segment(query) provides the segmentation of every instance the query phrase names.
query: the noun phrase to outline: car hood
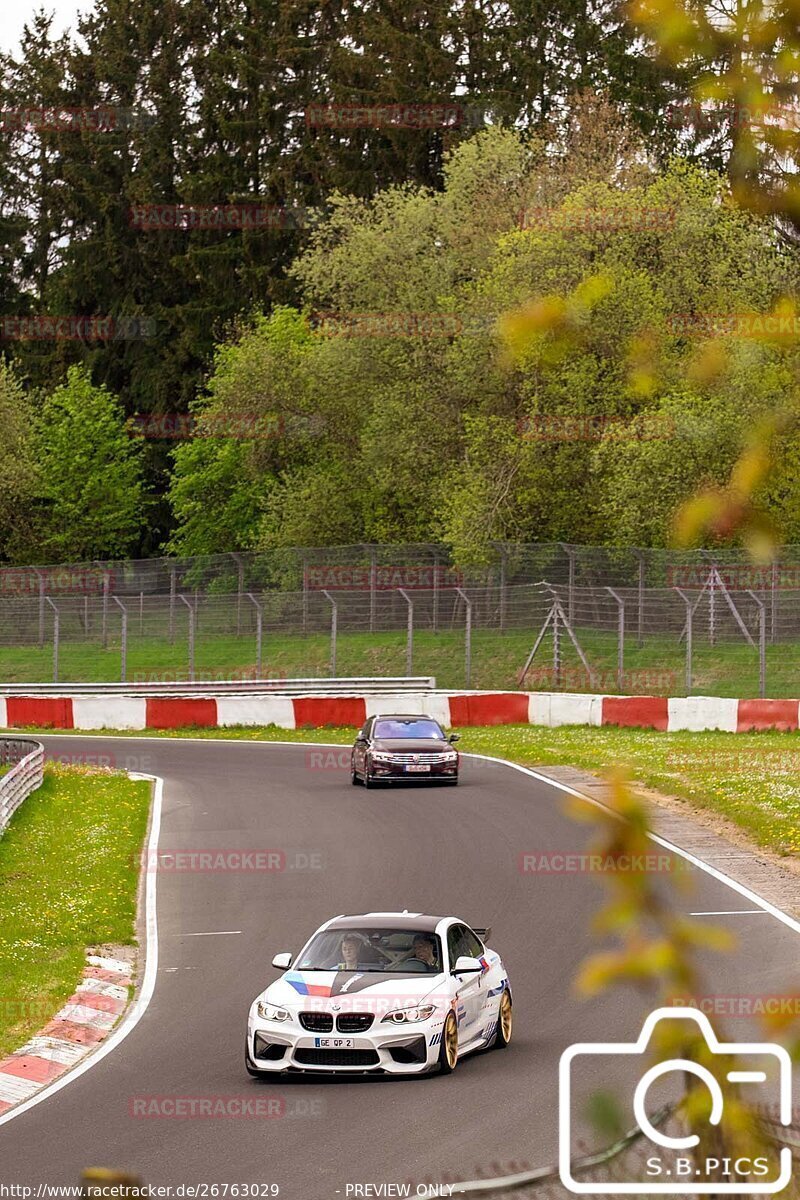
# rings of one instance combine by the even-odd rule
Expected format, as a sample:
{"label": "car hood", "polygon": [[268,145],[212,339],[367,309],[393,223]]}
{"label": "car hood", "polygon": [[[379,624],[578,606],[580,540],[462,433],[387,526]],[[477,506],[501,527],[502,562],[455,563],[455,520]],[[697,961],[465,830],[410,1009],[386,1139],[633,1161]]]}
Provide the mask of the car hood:
{"label": "car hood", "polygon": [[394,752],[420,752],[445,751],[453,748],[451,744],[440,739],[428,738],[382,739],[373,739],[372,748],[381,751]]}
{"label": "car hood", "polygon": [[421,1002],[435,992],[444,995],[445,974],[395,973],[388,975],[341,971],[290,971],[266,989],[262,997],[270,1003],[294,1009],[298,1008],[324,1012],[385,1012],[397,1007]]}

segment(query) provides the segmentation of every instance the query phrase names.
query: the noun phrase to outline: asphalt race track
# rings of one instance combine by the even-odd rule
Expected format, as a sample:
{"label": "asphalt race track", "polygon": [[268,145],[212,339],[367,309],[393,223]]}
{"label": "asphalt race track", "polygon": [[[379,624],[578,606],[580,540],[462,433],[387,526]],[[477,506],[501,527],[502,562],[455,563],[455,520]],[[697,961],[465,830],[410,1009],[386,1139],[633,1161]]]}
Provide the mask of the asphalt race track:
{"label": "asphalt race track", "polygon": [[[523,874],[517,866],[521,852],[580,852],[591,832],[563,814],[564,794],[524,773],[478,760],[465,760],[460,788],[409,787],[370,791],[352,787],[342,767],[321,768],[311,746],[90,738],[44,738],[50,752],[126,756],[165,780],[160,850],[279,849],[287,855],[285,871],[161,872],[158,876],[159,965],[155,993],[141,1021],[107,1058],[37,1106],[0,1126],[0,1182],[76,1184],[83,1168],[99,1164],[132,1171],[148,1184],[277,1183],[282,1197],[318,1200],[346,1195],[346,1184],[469,1178],[555,1162],[557,1151],[557,1076],[559,1056],[574,1041],[634,1041],[652,1003],[632,991],[589,1001],[575,997],[571,979],[593,942],[587,927],[604,894],[596,879],[586,874]],[[333,914],[405,909],[460,916],[471,924],[493,926],[491,945],[503,955],[514,989],[515,1027],[510,1049],[471,1056],[451,1076],[414,1079],[294,1077],[251,1081],[242,1067],[246,1011],[257,991],[277,976],[269,961],[278,950],[297,950],[317,925]],[[707,992],[722,995],[780,994],[797,984],[798,934],[766,912],[741,914],[755,905],[704,872],[692,872],[693,887],[683,900],[686,912],[737,912],[715,919],[737,933],[739,949],[726,957],[708,953]],[[136,1096],[250,1096],[256,1093],[281,1097],[283,1115],[274,1119],[143,1119],[130,1114]],[[636,1077],[616,1061],[592,1086],[624,1085]],[[744,1039],[754,1032],[745,1020],[728,1022],[728,1034]]]}

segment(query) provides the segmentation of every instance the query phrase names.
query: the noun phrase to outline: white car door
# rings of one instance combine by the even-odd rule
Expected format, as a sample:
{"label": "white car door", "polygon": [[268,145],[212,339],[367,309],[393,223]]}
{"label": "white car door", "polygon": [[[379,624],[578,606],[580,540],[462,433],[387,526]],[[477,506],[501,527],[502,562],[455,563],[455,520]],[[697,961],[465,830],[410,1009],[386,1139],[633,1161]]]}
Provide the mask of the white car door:
{"label": "white car door", "polygon": [[447,946],[451,976],[456,986],[455,1001],[455,1010],[458,1023],[459,1043],[463,1046],[470,1042],[477,1036],[481,1026],[481,1013],[485,998],[483,973],[477,972],[457,977],[452,976],[453,968],[458,958],[463,955],[471,955],[469,932],[464,925],[456,923],[450,926],[447,935]]}

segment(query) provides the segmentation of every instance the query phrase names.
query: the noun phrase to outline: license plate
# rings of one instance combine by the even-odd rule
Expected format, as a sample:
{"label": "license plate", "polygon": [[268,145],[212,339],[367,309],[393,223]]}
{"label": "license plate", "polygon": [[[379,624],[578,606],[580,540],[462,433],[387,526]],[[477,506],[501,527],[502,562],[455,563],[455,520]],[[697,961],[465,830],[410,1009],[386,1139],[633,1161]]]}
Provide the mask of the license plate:
{"label": "license plate", "polygon": [[351,1038],[325,1037],[315,1038],[315,1047],[333,1049],[351,1049],[355,1048],[355,1039]]}
{"label": "license plate", "polygon": [[413,773],[420,773],[429,772],[431,768],[429,764],[410,764],[405,767],[406,772]]}

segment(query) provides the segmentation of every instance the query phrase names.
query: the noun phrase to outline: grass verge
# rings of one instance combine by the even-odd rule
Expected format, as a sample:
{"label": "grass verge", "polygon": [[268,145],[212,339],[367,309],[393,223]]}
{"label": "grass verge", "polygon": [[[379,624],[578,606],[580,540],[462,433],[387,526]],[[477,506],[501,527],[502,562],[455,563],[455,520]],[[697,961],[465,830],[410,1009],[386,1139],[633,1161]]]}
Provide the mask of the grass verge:
{"label": "grass verge", "polygon": [[[469,727],[461,730],[460,750],[504,758],[528,766],[572,766],[600,774],[623,765],[634,780],[653,790],[679,797],[733,822],[755,843],[784,856],[800,857],[800,733],[767,732],[744,734],[718,732],[674,733],[612,727],[567,727],[553,728],[526,726]],[[131,731],[113,736],[140,737],[192,737],[251,741],[322,742],[351,745],[355,732],[350,728],[331,728],[288,730],[271,727],[192,728],[174,731]],[[337,759],[329,767],[346,775],[346,766]],[[109,730],[96,733],[108,736]]]}
{"label": "grass verge", "polygon": [[0,1058],[16,1049],[45,1024],[73,992],[82,972],[87,946],[134,943],[138,860],[147,825],[151,791],[148,781],[132,781],[122,773],[47,764],[43,785],[18,808],[0,844]]}

